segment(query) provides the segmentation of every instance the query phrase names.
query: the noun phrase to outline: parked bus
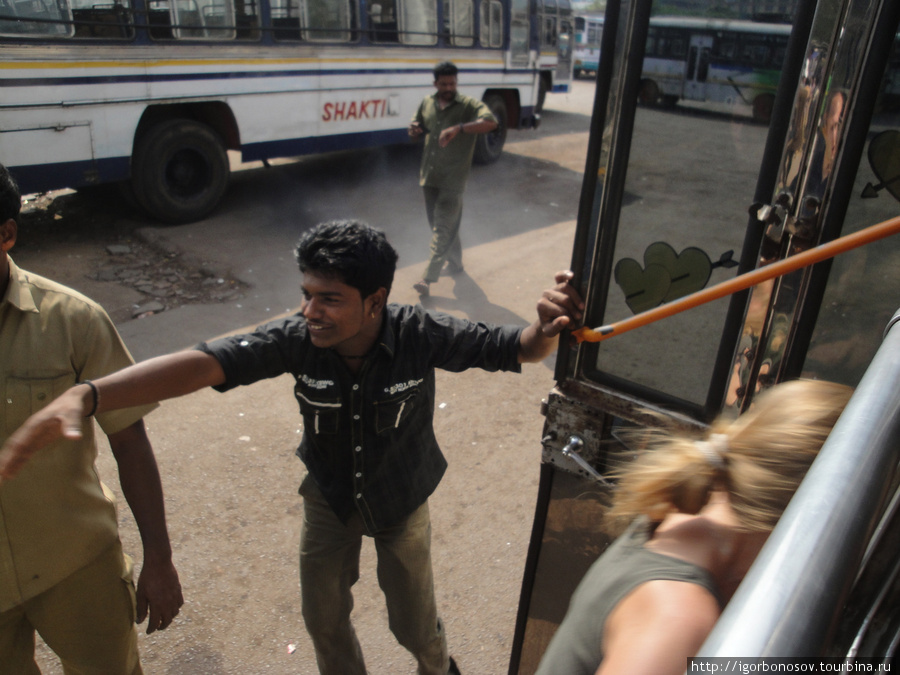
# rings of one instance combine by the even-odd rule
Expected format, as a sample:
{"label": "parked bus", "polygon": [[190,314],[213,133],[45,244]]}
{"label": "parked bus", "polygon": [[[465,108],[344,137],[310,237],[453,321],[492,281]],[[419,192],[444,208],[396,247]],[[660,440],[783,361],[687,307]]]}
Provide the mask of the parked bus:
{"label": "parked bus", "polygon": [[791,26],[787,24],[679,17],[652,17],[648,31],[639,101],[647,105],[665,104],[670,106],[681,100],[743,105],[751,109],[754,120],[769,122]]}
{"label": "parked bus", "polygon": [[[803,377],[856,386],[852,402],[699,655],[761,670],[757,657],[833,657],[832,668],[856,672],[888,670],[900,644],[900,465],[896,462],[900,429],[900,233],[710,301],[625,327],[626,320],[743,274],[760,271],[881,224],[896,228],[900,209],[900,118],[897,114],[895,66],[900,3],[865,0],[797,0],[793,28],[744,22],[653,18],[656,0],[607,0],[604,38],[571,259],[574,285],[585,299],[584,323],[601,341],[560,340],[553,388],[543,401],[544,427],[534,446],[541,463],[534,521],[524,573],[509,674],[532,675],[566,612],[570,596],[615,534],[608,513],[618,470],[648,448],[649,430],[671,430],[705,436],[714,417],[748,411],[758,393],[779,382]],[[638,102],[658,103],[662,97],[724,101],[729,95],[746,103],[771,124],[757,125],[735,109],[712,115],[673,115]],[[721,2],[693,3],[715,12]],[[686,671],[716,665],[685,663]]]}
{"label": "parked bus", "polygon": [[485,101],[502,123],[495,132],[478,138],[476,161],[491,162],[501,155],[507,128],[529,128],[538,124],[541,93],[565,82],[565,68],[540,45],[546,27],[558,45],[569,20],[561,4],[536,5],[525,0],[187,0],[0,0],[0,160],[10,168],[25,193],[126,180],[137,201],[156,218],[172,223],[200,219],[216,206],[228,185],[228,150],[236,150],[247,161],[406,142],[406,127],[422,97],[433,91],[431,69],[438,61],[453,60],[460,68],[460,91]]}
{"label": "parked bus", "polygon": [[575,34],[575,43],[573,61],[573,72],[575,77],[595,76],[597,71],[603,27],[603,15],[579,14],[574,18]]}

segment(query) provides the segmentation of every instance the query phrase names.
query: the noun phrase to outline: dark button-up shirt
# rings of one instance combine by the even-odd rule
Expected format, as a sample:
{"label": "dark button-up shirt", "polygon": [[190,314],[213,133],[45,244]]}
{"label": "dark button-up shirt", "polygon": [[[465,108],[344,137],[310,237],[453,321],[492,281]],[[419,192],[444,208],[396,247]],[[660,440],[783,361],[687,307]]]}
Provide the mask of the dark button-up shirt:
{"label": "dark button-up shirt", "polygon": [[435,368],[458,372],[474,367],[519,372],[518,349],[522,328],[476,323],[412,306],[391,304],[387,306],[380,338],[357,374],[352,374],[333,350],[314,347],[309,338],[305,319],[300,314],[268,323],[248,334],[226,337],[197,347],[218,359],[227,378],[220,391],[289,373],[295,377],[295,394],[304,421],[302,441],[297,451],[325,498],[344,523],[356,510],[371,533],[396,524],[420,506],[435,490],[447,466],[434,435]]}
{"label": "dark button-up shirt", "polygon": [[441,110],[436,93],[428,96],[422,101],[413,120],[421,124],[426,133],[420,172],[420,185],[462,192],[465,186],[473,158],[477,134],[458,134],[446,147],[441,148],[438,142],[439,137],[443,129],[478,120],[497,121],[487,105],[477,99],[457,93],[455,99]]}

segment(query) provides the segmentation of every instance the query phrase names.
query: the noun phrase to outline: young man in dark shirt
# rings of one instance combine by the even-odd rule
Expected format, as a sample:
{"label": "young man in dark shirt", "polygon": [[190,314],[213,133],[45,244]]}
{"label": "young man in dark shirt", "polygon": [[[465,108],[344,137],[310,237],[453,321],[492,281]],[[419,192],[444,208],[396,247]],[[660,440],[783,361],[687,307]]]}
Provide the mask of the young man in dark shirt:
{"label": "young man in dark shirt", "polygon": [[304,434],[297,452],[309,470],[299,490],[305,499],[300,558],[303,615],[314,644],[320,672],[339,675],[365,674],[363,657],[350,620],[362,535],[373,537],[378,555],[378,580],[385,593],[392,633],[416,657],[420,674],[458,672],[447,653],[447,643],[435,605],[430,550],[430,523],[427,500],[438,484],[447,465],[433,434],[435,368],[459,372],[472,367],[518,372],[521,363],[539,361],[554,351],[560,331],[581,317],[582,302],[568,282],[571,273],[558,273],[555,287],[545,292],[537,305],[538,319],[528,327],[489,326],[406,305],[387,304],[398,255],[380,232],[358,222],[332,222],[320,225],[301,237],[296,253],[301,272],[304,301],[299,314],[263,325],[255,331],[202,344],[195,349],[155,358],[93,382],[96,389],[77,385],[24,425],[0,451],[0,476],[10,476],[44,441],[61,435],[78,436],[84,414],[176,397],[210,386],[222,391],[290,372],[295,378],[294,392],[304,420]]}

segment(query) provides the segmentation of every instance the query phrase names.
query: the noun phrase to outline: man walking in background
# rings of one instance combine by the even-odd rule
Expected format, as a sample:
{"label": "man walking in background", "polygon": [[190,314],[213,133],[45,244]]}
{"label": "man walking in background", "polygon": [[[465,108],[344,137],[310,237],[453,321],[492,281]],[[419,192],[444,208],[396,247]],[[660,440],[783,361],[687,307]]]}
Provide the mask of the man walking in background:
{"label": "man walking in background", "polygon": [[498,121],[482,101],[457,93],[458,69],[452,62],[443,62],[434,67],[434,85],[437,91],[423,100],[408,128],[409,137],[416,139],[425,135],[425,143],[420,170],[419,184],[423,187],[428,222],[432,232],[429,261],[423,278],[413,286],[422,297],[429,295],[429,285],[437,280],[446,262],[451,276],[463,272],[462,251],[459,235],[463,202],[462,198],[474,154],[476,138],[479,134],[489,133],[498,127]]}

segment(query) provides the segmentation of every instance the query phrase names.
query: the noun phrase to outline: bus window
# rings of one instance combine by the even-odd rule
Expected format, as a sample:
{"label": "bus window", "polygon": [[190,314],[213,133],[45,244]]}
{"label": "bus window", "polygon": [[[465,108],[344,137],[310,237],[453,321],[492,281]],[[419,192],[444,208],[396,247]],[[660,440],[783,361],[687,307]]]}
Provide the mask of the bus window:
{"label": "bus window", "polygon": [[235,0],[234,6],[235,16],[235,24],[236,28],[235,37],[240,40],[258,40],[260,36],[260,23],[259,18],[258,5],[255,0]]}
{"label": "bus window", "polygon": [[404,44],[423,45],[432,45],[437,43],[437,8],[434,0],[401,0],[399,10],[399,32],[400,42]]}
{"label": "bus window", "polygon": [[449,29],[451,44],[455,46],[469,47],[474,45],[474,12],[472,0],[449,0],[449,10],[444,12],[449,14],[450,25]]}
{"label": "bus window", "polygon": [[369,22],[371,27],[370,38],[373,42],[384,43],[395,43],[399,41],[396,9],[394,0],[385,0],[382,2],[377,2],[369,4]]}
{"label": "bus window", "polygon": [[502,46],[503,36],[503,13],[502,4],[495,0],[483,0],[480,6],[481,10],[480,33],[480,42],[482,47],[488,47],[497,48]]}
{"label": "bus window", "polygon": [[272,0],[270,7],[273,32],[273,36],[276,41],[300,40],[299,14],[299,4],[298,0]]}
{"label": "bus window", "polygon": [[172,0],[171,6],[174,11],[173,28],[174,26],[174,36],[181,39],[188,38],[203,38],[207,36],[202,21],[202,17],[200,9],[196,0]]}
{"label": "bus window", "polygon": [[[0,5],[0,15],[16,18],[0,20],[0,34],[19,37],[73,36],[73,31],[71,10],[65,0],[54,2],[50,0],[1,0]],[[27,19],[37,19],[40,21],[31,21]]]}
{"label": "bus window", "polygon": [[72,0],[71,8],[74,25],[74,38],[118,38],[127,39],[134,37],[134,22],[131,4],[126,1],[104,4],[96,4],[94,0]]}
{"label": "bus window", "polygon": [[529,38],[530,34],[529,27],[529,0],[512,0],[510,11],[510,56],[513,63],[522,64],[528,62],[530,47]]}
{"label": "bus window", "polygon": [[350,0],[302,0],[300,5],[301,9],[301,19],[303,39],[312,42],[318,41],[341,42],[349,42],[352,38],[352,9],[350,5]]}
{"label": "bus window", "polygon": [[544,17],[542,45],[550,47],[555,47],[557,44],[556,17]]}

